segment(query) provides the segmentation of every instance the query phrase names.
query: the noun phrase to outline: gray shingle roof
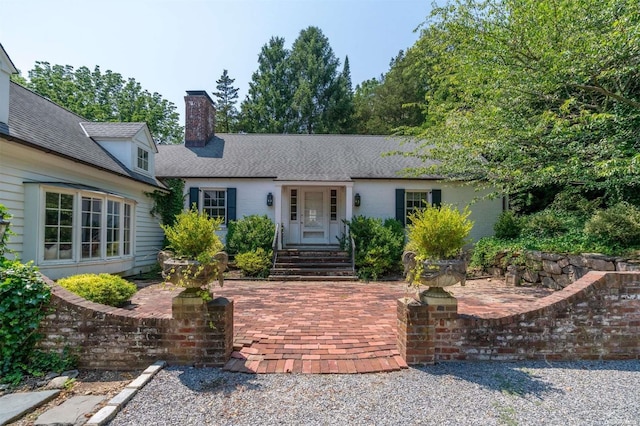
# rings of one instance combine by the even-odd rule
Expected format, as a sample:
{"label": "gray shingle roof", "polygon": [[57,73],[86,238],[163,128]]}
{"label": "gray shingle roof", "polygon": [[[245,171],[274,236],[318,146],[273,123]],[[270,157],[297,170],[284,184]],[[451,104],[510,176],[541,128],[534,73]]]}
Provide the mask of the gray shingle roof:
{"label": "gray shingle roof", "polygon": [[154,179],[132,171],[127,168],[92,139],[87,136],[80,124],[86,120],[54,103],[15,83],[10,82],[10,98],[8,128],[0,128],[0,133],[8,136],[21,143],[59,156],[86,164],[106,171],[158,187],[165,187]]}
{"label": "gray shingle roof", "polygon": [[81,122],[80,124],[91,138],[133,138],[145,125],[145,123],[135,122],[126,123],[118,122]]}
{"label": "gray shingle roof", "polygon": [[[385,156],[381,154],[394,151],[411,151],[413,144],[402,145],[400,139],[386,136],[338,135],[287,135],[265,134],[218,134],[203,148],[188,148],[183,145],[160,145],[156,161],[156,174],[160,177],[235,177],[239,178],[262,177],[291,181],[347,181],[359,178],[401,178],[403,169],[411,167],[420,167],[426,164],[413,157],[404,157],[400,155]],[[422,179],[437,179],[439,176],[421,176]]]}

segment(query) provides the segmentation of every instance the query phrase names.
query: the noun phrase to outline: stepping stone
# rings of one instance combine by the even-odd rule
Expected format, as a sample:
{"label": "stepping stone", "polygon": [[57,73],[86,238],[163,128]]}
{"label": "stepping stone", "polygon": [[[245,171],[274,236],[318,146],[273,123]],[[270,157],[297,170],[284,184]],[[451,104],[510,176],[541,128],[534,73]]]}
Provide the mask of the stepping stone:
{"label": "stepping stone", "polygon": [[66,425],[81,425],[87,422],[86,414],[91,413],[95,410],[96,406],[104,400],[104,396],[74,396],[63,402],[62,404],[47,411],[38,417],[34,424],[37,425],[55,425],[59,426]]}
{"label": "stepping stone", "polygon": [[33,410],[44,403],[56,397],[60,392],[60,390],[47,390],[47,391],[16,393],[8,394],[0,397],[0,425],[4,425],[23,416],[24,414]]}

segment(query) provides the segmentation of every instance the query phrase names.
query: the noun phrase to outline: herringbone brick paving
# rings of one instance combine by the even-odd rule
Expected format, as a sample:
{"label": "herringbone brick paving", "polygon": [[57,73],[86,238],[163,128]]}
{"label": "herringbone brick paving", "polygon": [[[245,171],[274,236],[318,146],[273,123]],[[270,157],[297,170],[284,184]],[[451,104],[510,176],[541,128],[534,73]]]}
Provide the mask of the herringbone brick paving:
{"label": "herringbone brick paving", "polygon": [[[409,290],[404,282],[346,283],[318,282],[228,281],[223,288],[214,287],[214,297],[226,297],[234,300],[234,349],[231,360],[224,366],[225,370],[250,373],[360,373],[400,370],[407,367],[396,348],[396,331],[397,299],[415,294],[415,290]],[[465,287],[455,286],[449,288],[458,299],[459,313],[486,318],[500,317],[524,310],[529,303],[552,292],[544,289],[506,286],[501,280],[470,280]],[[141,316],[171,316],[171,298],[181,291],[161,284],[142,289],[132,300]]]}

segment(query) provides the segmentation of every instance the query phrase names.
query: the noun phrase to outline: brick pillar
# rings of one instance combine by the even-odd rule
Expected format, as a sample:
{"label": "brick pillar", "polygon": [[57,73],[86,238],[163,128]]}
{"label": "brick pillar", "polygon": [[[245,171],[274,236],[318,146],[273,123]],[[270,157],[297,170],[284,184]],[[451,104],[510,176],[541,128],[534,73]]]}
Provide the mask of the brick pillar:
{"label": "brick pillar", "polygon": [[217,298],[211,301],[207,302],[189,290],[185,290],[173,299],[172,306],[171,338],[168,342],[168,361],[180,364],[203,366],[222,366],[230,357],[233,347],[233,301],[225,298]]}
{"label": "brick pillar", "polygon": [[398,300],[397,307],[397,344],[400,355],[404,358],[408,365],[425,364],[433,364],[436,360],[437,353],[444,347],[449,347],[448,342],[442,342],[440,335],[442,324],[448,320],[455,320],[457,316],[457,300],[453,297],[433,297],[423,296],[421,303],[412,298],[403,298]]}
{"label": "brick pillar", "polygon": [[429,329],[429,317],[428,306],[421,303],[412,298],[400,298],[397,304],[397,344],[400,354],[409,365],[422,364],[433,364],[434,360],[434,348],[432,336],[434,331]]}

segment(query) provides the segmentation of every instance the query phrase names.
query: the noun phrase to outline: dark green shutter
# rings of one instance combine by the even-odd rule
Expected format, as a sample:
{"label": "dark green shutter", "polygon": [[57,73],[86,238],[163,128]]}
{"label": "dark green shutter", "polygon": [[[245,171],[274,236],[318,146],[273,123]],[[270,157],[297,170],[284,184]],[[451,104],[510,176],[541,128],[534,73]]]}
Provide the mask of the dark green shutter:
{"label": "dark green shutter", "polygon": [[231,221],[236,221],[236,188],[227,188],[227,224]]}
{"label": "dark green shutter", "polygon": [[406,225],[405,204],[405,189],[396,189],[396,220],[400,221],[404,227]]}
{"label": "dark green shutter", "polygon": [[190,210],[194,204],[197,210],[199,209],[199,188],[197,187],[190,187],[189,192],[189,202],[188,209]]}
{"label": "dark green shutter", "polygon": [[432,206],[436,207],[440,207],[441,206],[442,198],[441,190],[439,189],[433,189],[432,192]]}

